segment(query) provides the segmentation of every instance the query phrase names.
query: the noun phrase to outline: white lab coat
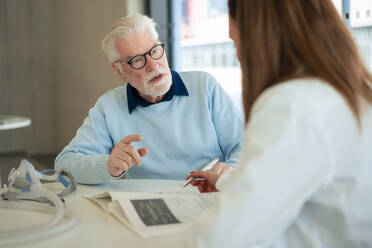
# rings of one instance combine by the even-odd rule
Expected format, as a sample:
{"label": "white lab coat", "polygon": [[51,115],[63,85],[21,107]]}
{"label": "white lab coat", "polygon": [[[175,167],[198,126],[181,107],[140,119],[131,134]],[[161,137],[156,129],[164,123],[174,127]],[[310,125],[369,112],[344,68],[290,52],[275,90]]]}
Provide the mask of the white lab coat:
{"label": "white lab coat", "polygon": [[316,79],[295,79],[269,88],[258,98],[253,107],[250,120],[246,128],[244,143],[237,169],[231,174],[225,175],[218,180],[217,186],[224,194],[217,207],[203,215],[192,225],[186,243],[190,247],[209,247],[214,248],[225,247],[236,248],[240,247],[311,248],[325,247],[330,248],[372,247],[372,114],[371,107],[366,108],[363,115],[361,133],[358,129],[357,122],[345,100],[332,86]]}

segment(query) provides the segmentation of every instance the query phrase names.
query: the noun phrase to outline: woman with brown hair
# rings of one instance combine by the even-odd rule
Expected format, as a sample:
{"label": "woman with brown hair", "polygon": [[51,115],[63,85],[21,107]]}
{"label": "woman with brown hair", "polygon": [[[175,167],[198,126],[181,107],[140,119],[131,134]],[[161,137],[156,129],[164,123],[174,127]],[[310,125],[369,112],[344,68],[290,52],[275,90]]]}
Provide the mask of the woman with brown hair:
{"label": "woman with brown hair", "polygon": [[242,70],[243,101],[246,125],[244,144],[236,171],[221,175],[213,169],[208,172],[194,172],[190,176],[207,178],[206,180],[191,183],[202,192],[220,190],[224,193],[217,207],[200,218],[192,246],[201,247],[291,247],[295,248],[310,247],[372,247],[372,91],[371,87],[372,77],[363,63],[351,36],[330,0],[229,0],[230,36],[235,43]]}

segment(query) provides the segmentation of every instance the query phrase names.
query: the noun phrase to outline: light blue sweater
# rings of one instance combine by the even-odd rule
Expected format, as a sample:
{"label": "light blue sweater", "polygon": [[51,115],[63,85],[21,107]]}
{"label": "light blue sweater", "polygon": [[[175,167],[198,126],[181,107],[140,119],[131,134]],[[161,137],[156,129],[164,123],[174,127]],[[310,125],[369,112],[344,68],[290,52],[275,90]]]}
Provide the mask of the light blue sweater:
{"label": "light blue sweater", "polygon": [[143,141],[131,143],[137,148],[148,147],[149,153],[142,158],[140,167],[134,166],[127,172],[127,178],[177,179],[182,180],[192,171],[198,170],[216,156],[233,168],[237,162],[242,142],[243,122],[241,114],[228,96],[212,76],[204,72],[184,72],[179,75],[188,92],[189,96],[175,96],[169,101],[165,101],[145,107],[139,105],[129,114],[126,86],[119,87],[109,91],[100,97],[94,107],[90,109],[89,114],[73,139],[56,158],[55,165],[56,170],[64,168],[70,171],[79,183],[94,184],[106,182],[113,179],[108,172],[107,165],[109,156],[115,145],[129,134],[139,134],[143,136]]}

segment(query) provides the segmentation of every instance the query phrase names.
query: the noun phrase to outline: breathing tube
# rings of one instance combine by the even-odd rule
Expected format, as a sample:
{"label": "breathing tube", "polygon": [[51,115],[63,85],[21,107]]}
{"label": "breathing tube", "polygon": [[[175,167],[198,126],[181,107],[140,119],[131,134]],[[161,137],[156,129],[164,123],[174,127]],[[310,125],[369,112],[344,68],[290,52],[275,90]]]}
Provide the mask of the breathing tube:
{"label": "breathing tube", "polygon": [[[9,175],[8,182],[8,186],[5,187],[5,191],[1,194],[0,203],[0,208],[15,209],[19,209],[52,214],[53,216],[47,223],[36,225],[14,230],[0,232],[0,246],[17,244],[27,242],[34,240],[39,240],[68,230],[77,224],[77,218],[66,213],[63,197],[71,193],[76,190],[76,182],[70,172],[63,170],[57,172],[53,170],[47,170],[40,172],[36,171],[31,163],[23,159],[17,169],[13,168]],[[49,181],[60,181],[65,188],[62,192],[56,194],[43,187],[40,180]],[[46,175],[46,173],[52,171],[54,175]]]}

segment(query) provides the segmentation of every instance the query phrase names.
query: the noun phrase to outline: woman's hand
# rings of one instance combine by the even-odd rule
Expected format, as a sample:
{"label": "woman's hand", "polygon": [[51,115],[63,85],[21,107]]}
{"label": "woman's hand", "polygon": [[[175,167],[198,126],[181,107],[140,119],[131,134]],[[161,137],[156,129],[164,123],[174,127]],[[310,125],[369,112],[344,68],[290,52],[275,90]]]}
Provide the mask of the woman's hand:
{"label": "woman's hand", "polygon": [[199,190],[201,193],[212,192],[216,192],[218,191],[215,186],[218,179],[221,175],[227,172],[232,170],[232,168],[226,164],[222,162],[218,162],[211,170],[205,171],[201,171],[191,172],[190,175],[185,179],[190,179],[188,178],[193,177],[197,178],[190,183],[194,186],[197,186]]}

